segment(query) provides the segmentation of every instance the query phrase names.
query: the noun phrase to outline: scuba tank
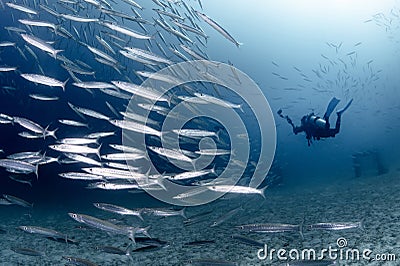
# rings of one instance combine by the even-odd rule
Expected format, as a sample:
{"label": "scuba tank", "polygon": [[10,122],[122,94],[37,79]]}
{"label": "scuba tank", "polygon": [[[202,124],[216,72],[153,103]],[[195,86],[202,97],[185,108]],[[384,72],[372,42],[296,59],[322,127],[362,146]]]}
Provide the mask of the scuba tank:
{"label": "scuba tank", "polygon": [[318,117],[314,115],[311,115],[309,118],[309,122],[320,128],[325,128],[327,124],[326,120],[325,120],[322,118]]}

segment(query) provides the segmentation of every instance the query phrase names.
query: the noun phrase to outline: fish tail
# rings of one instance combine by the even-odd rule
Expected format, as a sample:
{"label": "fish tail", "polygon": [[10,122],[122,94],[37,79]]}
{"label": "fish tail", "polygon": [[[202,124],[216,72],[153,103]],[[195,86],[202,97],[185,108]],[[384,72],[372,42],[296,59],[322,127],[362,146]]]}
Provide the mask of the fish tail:
{"label": "fish tail", "polygon": [[62,88],[65,93],[65,88],[67,83],[69,80],[69,78],[62,84]]}
{"label": "fish tail", "polygon": [[299,228],[299,233],[302,239],[304,239],[303,231],[304,227],[304,218],[303,221],[300,223]]}
{"label": "fish tail", "polygon": [[186,212],[186,207],[182,208],[179,212],[182,217],[186,219],[187,219]]}
{"label": "fish tail", "polygon": [[101,143],[97,149],[96,155],[97,155],[99,159],[101,159],[100,150],[102,146],[102,145]]}
{"label": "fish tail", "polygon": [[268,187],[268,185],[267,185],[261,189],[260,190],[260,195],[265,199],[266,199],[265,192]]}
{"label": "fish tail", "polygon": [[35,167],[35,174],[38,180],[38,168],[39,164],[36,164]]}
{"label": "fish tail", "polygon": [[237,42],[235,43],[238,48],[241,48],[239,47],[243,45],[243,43]]}
{"label": "fish tail", "polygon": [[146,226],[148,227],[142,228],[141,227],[140,232],[144,235],[150,238],[152,238],[148,232],[148,230],[149,230],[151,226]]}

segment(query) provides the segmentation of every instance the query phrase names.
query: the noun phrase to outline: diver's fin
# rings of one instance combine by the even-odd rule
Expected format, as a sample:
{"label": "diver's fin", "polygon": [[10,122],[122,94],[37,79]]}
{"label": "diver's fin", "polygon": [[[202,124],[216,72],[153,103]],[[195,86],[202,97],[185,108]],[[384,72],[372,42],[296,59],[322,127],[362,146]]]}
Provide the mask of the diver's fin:
{"label": "diver's fin", "polygon": [[340,101],[340,100],[335,97],[333,97],[329,103],[326,111],[323,118],[326,120],[327,120],[336,107]]}
{"label": "diver's fin", "polygon": [[338,111],[337,114],[340,115],[349,108],[353,100],[354,99],[351,99],[344,108]]}

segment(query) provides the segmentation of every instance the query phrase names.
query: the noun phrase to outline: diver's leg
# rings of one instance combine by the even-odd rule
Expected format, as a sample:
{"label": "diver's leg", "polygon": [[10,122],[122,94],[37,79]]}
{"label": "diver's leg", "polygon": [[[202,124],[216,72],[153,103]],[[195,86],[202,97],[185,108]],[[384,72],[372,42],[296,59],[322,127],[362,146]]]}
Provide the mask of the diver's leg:
{"label": "diver's leg", "polygon": [[334,129],[333,131],[334,135],[333,136],[339,133],[340,129],[341,121],[341,113],[338,113],[337,116],[336,124]]}

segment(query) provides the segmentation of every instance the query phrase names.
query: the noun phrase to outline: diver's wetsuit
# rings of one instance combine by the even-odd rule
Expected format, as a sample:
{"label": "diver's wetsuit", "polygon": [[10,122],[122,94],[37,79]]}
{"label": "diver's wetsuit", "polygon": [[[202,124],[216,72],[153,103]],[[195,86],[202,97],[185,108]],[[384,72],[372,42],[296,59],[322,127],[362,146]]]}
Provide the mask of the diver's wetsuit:
{"label": "diver's wetsuit", "polygon": [[298,135],[297,134],[302,132],[306,132],[306,137],[308,142],[309,147],[312,139],[320,140],[322,138],[335,137],[335,135],[339,133],[340,129],[341,119],[341,114],[338,115],[336,122],[335,128],[330,128],[329,117],[324,118],[326,123],[324,128],[319,127],[315,122],[319,117],[312,119],[313,113],[305,116],[301,119],[301,126],[295,126],[291,120],[291,119],[287,117],[288,122],[292,126],[294,134]]}
{"label": "diver's wetsuit", "polygon": [[305,132],[308,142],[308,146],[310,146],[312,139],[320,140],[322,138],[335,137],[335,135],[339,133],[340,129],[341,120],[341,116],[343,112],[347,110],[352,103],[353,99],[350,100],[344,108],[337,112],[337,118],[335,128],[330,128],[329,117],[336,107],[340,100],[334,97],[333,97],[329,103],[326,111],[323,118],[316,116],[312,113],[308,115],[303,116],[301,120],[301,126],[295,126],[291,119],[286,115],[282,115],[282,111],[281,109],[277,112],[279,116],[287,120],[287,121],[292,127],[293,131],[296,135],[301,132]]}

